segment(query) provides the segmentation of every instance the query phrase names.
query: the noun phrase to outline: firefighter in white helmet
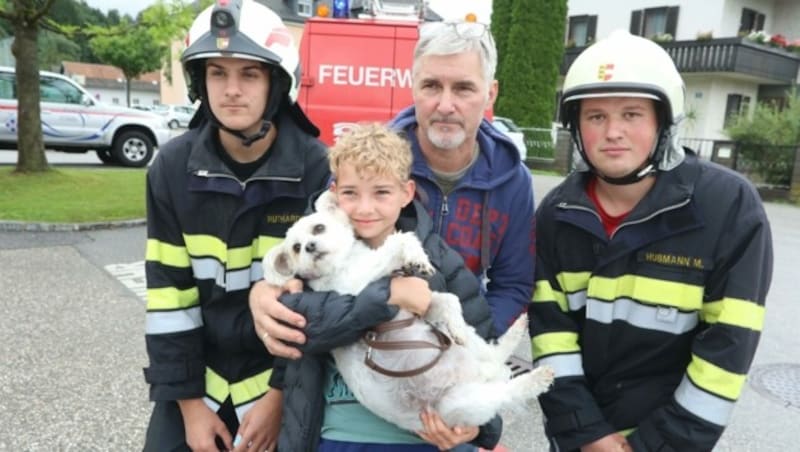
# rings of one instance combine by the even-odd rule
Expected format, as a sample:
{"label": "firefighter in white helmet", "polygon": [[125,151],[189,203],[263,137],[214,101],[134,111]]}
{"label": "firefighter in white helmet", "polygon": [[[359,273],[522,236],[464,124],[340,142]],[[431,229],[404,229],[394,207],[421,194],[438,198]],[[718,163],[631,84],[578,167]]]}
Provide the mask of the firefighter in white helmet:
{"label": "firefighter in white helmet", "polygon": [[202,105],[189,130],[162,147],[147,175],[147,212],[148,236],[146,258],[147,297],[146,340],[149,366],[144,370],[154,408],[146,436],[145,451],[273,450],[280,423],[281,393],[267,387],[274,361],[255,331],[247,303],[251,283],[261,277],[261,258],[270,246],[280,241],[291,224],[306,211],[309,195],[326,188],[330,173],[324,145],[316,139],[317,131],[296,104],[299,82],[298,52],[292,36],[275,12],[252,0],[220,0],[197,16],[189,32],[186,49],[181,59],[186,73],[190,98]]}
{"label": "firefighter in white helmet", "polygon": [[704,160],[677,144],[676,128],[684,113],[684,83],[666,50],[647,39],[619,31],[587,48],[573,63],[565,78],[560,112],[580,154],[575,171],[547,195],[537,211],[536,288],[529,312],[534,362],[554,367],[557,379],[550,391],[539,398],[553,451],[710,451],[728,423],[753,358],[764,319],[764,304],[771,278],[772,249],[769,225],[758,194],[743,176]]}

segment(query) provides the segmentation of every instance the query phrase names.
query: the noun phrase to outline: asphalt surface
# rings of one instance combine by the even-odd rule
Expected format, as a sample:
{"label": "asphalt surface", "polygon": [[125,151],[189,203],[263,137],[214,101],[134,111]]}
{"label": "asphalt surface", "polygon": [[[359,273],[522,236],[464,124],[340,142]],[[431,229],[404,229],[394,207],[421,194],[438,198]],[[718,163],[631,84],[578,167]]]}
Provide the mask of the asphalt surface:
{"label": "asphalt surface", "polygon": [[[140,451],[151,406],[141,370],[147,363],[144,345],[144,302],[141,297],[143,256],[145,233],[142,225],[109,230],[11,231],[0,229],[0,398],[0,451]],[[793,264],[800,251],[800,208],[768,202],[767,207],[775,242],[775,273],[767,304],[766,325],[750,377],[729,426],[715,451],[796,451],[800,416],[800,339],[793,321],[800,318],[800,304],[795,302],[797,271]],[[501,444],[510,451],[546,451],[541,416],[534,404],[504,414],[505,426]],[[556,184],[561,178],[535,175],[535,191],[538,199]],[[529,359],[529,347],[523,343],[517,349],[518,356]]]}

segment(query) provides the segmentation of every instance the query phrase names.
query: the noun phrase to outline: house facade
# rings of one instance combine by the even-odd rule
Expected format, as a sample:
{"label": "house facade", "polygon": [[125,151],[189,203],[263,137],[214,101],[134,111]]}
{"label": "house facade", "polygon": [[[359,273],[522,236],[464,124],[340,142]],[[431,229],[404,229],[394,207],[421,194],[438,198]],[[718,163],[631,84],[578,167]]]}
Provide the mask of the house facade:
{"label": "house facade", "polygon": [[[64,61],[61,68],[60,72],[79,83],[91,93],[95,99],[106,104],[127,106],[126,81],[124,74],[119,68],[109,65]],[[131,81],[130,94],[131,106],[149,106],[161,104],[160,87],[160,71],[155,71],[143,75]]]}
{"label": "house facade", "polygon": [[[798,70],[800,66],[800,2],[789,0],[638,0],[627,2],[597,2],[593,0],[569,0],[568,5],[568,19],[565,40],[566,48],[561,70],[562,77],[579,53],[592,42],[607,36],[615,29],[625,29],[634,34],[647,37],[659,42],[672,57],[686,84],[686,117],[680,127],[684,143],[698,150],[702,156],[710,157],[729,145],[729,137],[723,132],[731,115],[742,112],[751,113],[759,101],[782,101],[789,90],[798,85]],[[762,43],[750,32],[763,30],[769,37],[761,36]]]}

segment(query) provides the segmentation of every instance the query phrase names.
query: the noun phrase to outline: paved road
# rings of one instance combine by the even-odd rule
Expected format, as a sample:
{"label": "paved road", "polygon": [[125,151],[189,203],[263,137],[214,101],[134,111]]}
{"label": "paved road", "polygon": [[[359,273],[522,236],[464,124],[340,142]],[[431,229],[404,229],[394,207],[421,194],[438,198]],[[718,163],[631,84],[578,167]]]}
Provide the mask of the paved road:
{"label": "paved road", "polygon": [[[150,408],[141,370],[146,363],[143,337],[144,303],[140,297],[143,281],[142,266],[145,232],[143,227],[104,231],[36,233],[28,232],[0,232],[0,313],[0,451],[140,451]],[[780,204],[767,204],[775,241],[775,276],[769,297],[765,330],[752,372],[730,426],[716,450],[725,452],[794,450],[800,417],[800,339],[793,320],[800,318],[800,305],[794,292],[797,273],[793,260],[800,252],[800,209]],[[546,451],[538,410],[531,406],[504,415],[506,422],[502,444],[510,451]],[[556,184],[560,178],[537,176],[535,186],[537,199]],[[520,344],[518,356],[529,356],[528,346]]]}

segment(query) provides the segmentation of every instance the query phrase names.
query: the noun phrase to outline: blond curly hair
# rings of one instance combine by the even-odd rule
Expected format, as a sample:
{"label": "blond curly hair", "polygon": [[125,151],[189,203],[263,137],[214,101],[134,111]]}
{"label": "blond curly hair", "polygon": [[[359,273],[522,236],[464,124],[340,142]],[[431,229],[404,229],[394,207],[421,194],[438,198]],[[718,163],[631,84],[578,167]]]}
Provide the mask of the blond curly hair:
{"label": "blond curly hair", "polygon": [[360,177],[365,173],[381,176],[391,176],[397,178],[401,183],[410,180],[412,156],[409,142],[386,126],[378,123],[365,123],[357,126],[349,132],[341,136],[331,148],[329,154],[330,169],[335,178],[341,165],[346,164],[352,165]]}

